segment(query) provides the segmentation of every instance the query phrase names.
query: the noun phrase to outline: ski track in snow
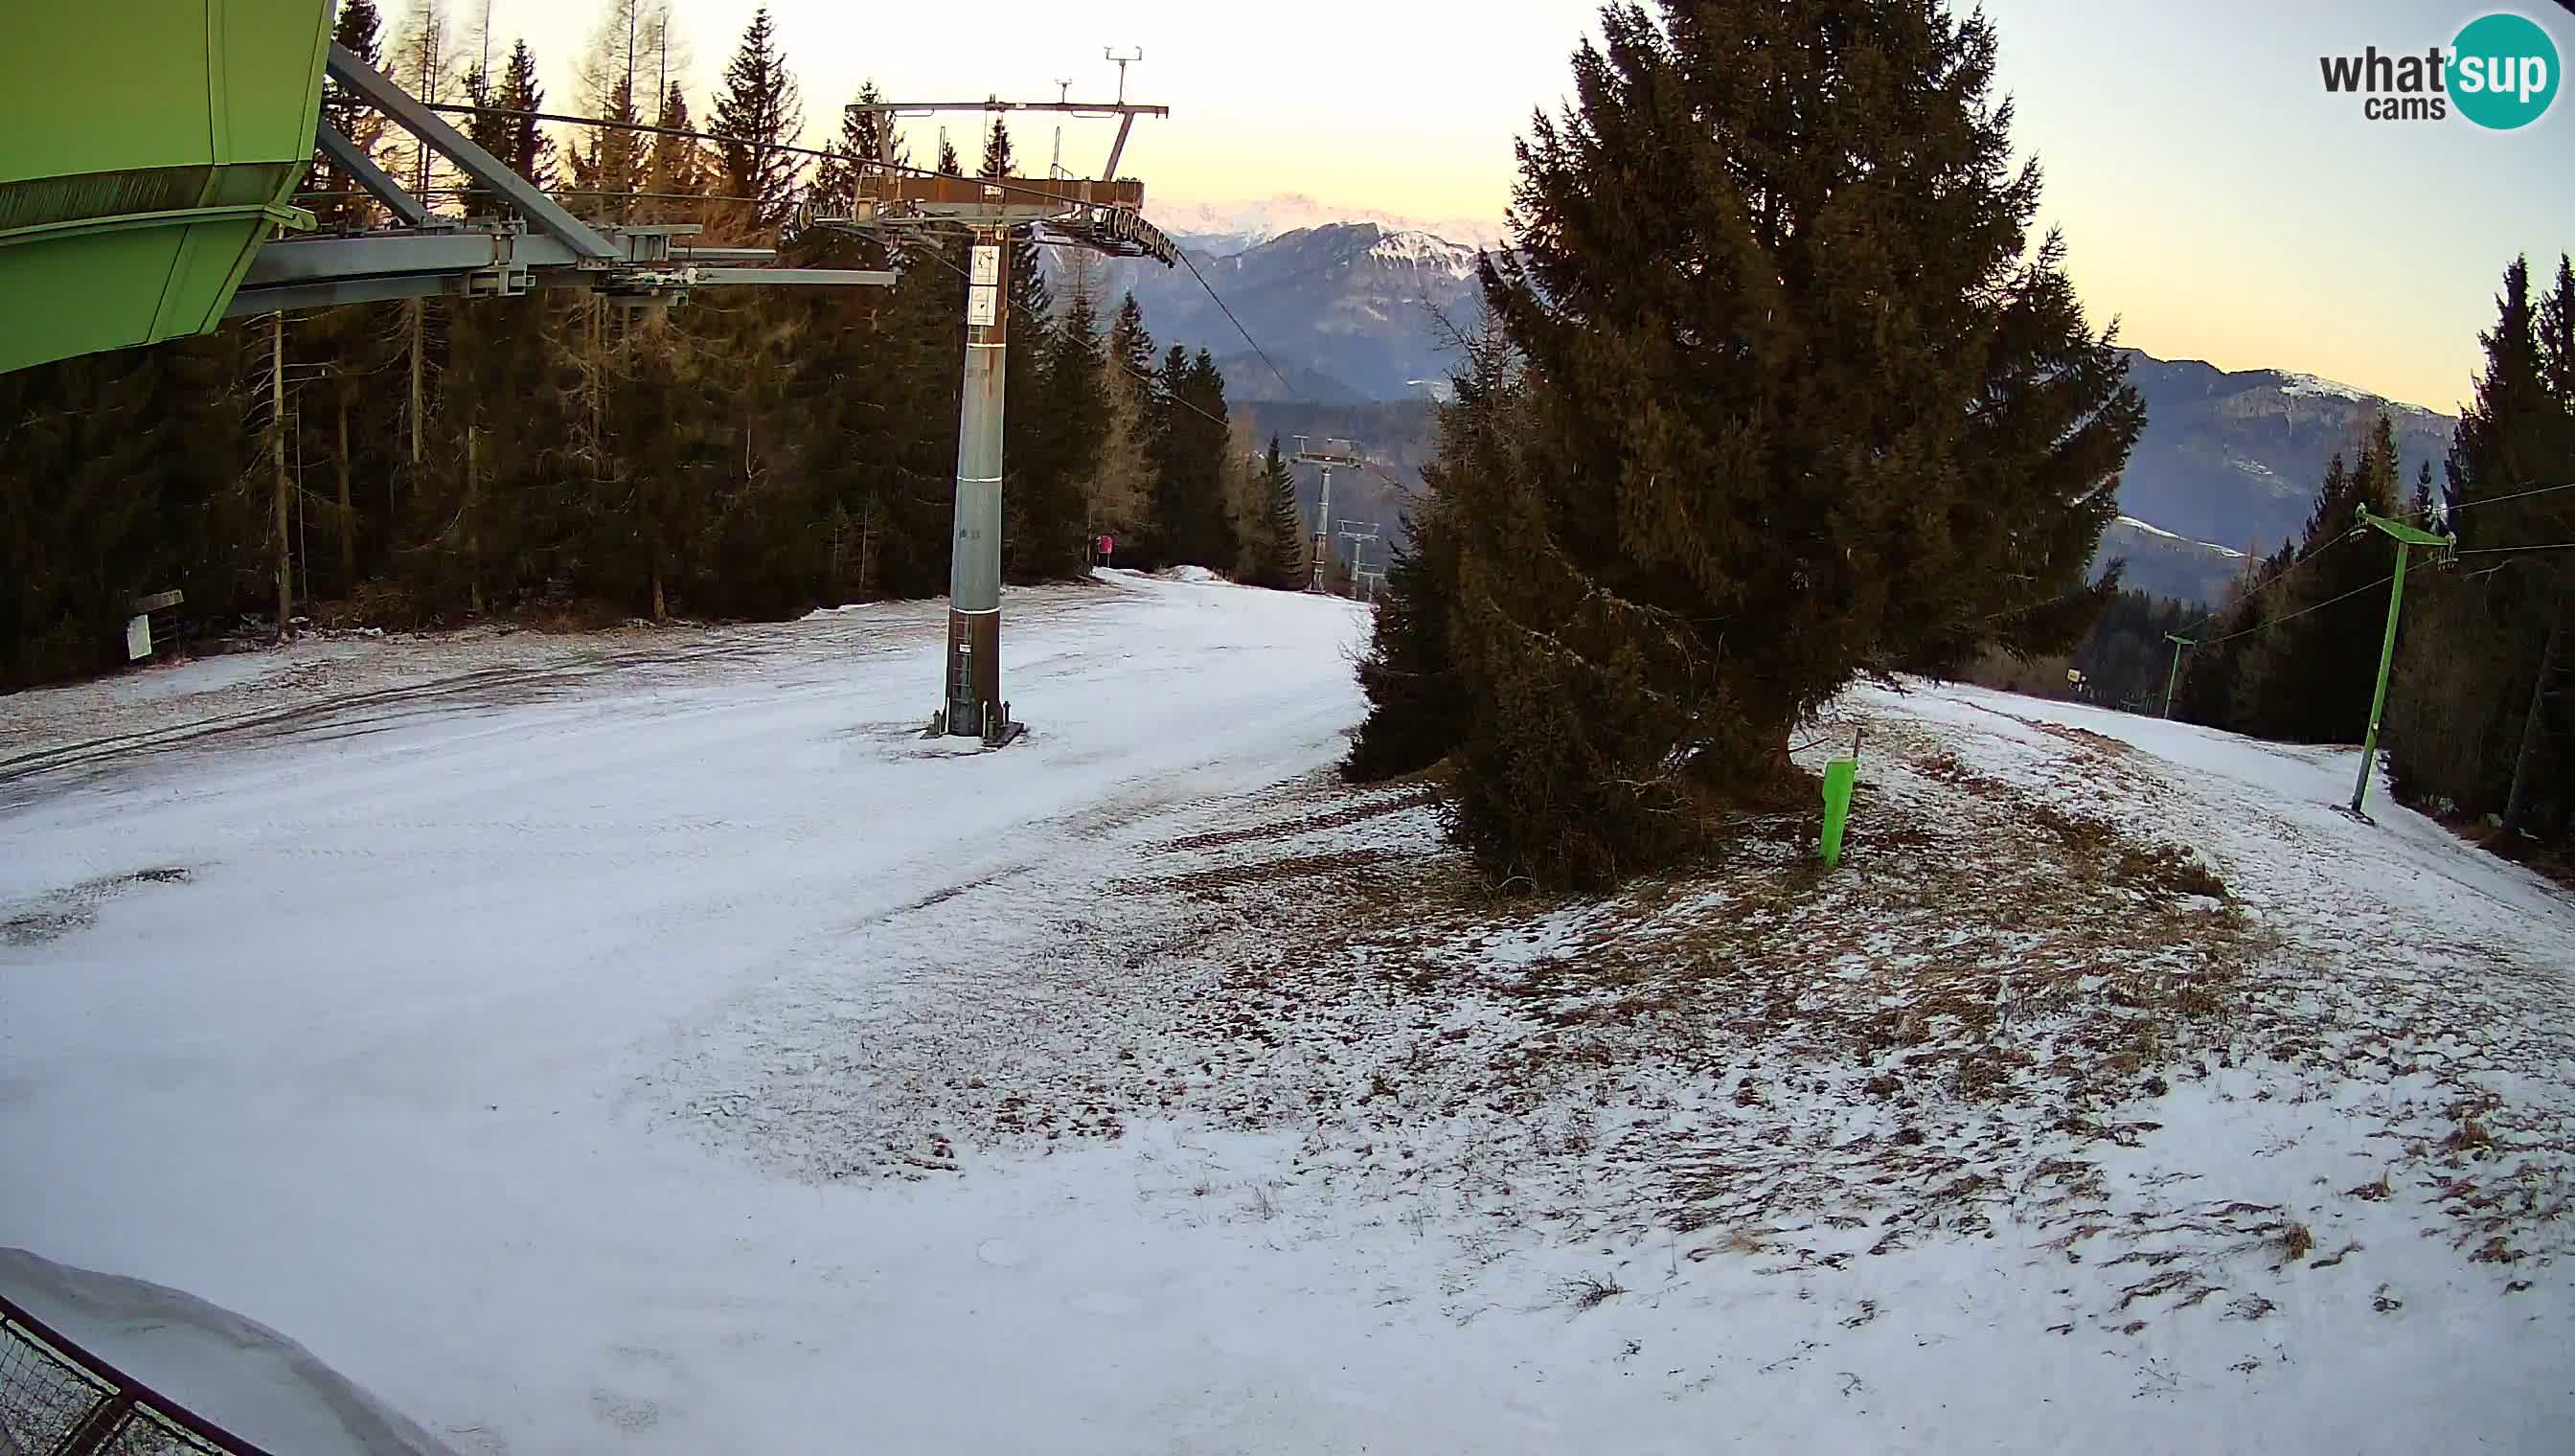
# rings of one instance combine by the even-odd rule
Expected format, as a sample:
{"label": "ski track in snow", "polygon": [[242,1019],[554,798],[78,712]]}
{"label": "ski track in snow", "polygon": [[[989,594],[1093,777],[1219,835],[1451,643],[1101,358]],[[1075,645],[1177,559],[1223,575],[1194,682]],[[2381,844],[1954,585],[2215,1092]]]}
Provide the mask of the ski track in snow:
{"label": "ski track in snow", "polygon": [[2561,893],[2378,797],[2371,827],[2339,813],[2357,757],[1966,689],[1854,690],[1829,719],[1865,733],[1861,801],[1845,868],[1824,878],[1803,863],[1803,816],[1753,824],[1723,864],[1596,901],[1501,901],[1473,889],[1417,787],[1340,788],[1325,771],[1358,708],[1345,660],[1364,619],[1328,601],[1112,574],[1107,584],[1011,594],[1007,694],[1034,733],[1000,754],[916,736],[938,675],[938,604],[852,609],[781,627],[301,648],[0,701],[1,1244],[176,1286],[281,1330],[463,1451],[720,1449],[784,1439],[883,1451],[1836,1450],[2560,1450],[2575,1413],[2566,1204],[2575,1167],[2575,912]]}

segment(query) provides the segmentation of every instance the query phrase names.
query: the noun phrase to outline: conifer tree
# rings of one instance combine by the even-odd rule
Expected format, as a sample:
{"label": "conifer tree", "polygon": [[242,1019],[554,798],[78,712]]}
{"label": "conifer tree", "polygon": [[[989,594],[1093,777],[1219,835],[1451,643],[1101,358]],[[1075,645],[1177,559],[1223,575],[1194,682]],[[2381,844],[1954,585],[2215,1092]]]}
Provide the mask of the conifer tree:
{"label": "conifer tree", "polygon": [[2397,456],[2391,421],[2382,413],[2358,461],[2348,471],[2340,455],[2332,461],[2289,571],[2270,588],[2266,616],[2278,624],[2247,641],[2231,726],[2238,731],[2289,741],[2357,742],[2362,734],[2375,680],[2387,596],[2371,588],[2392,571],[2391,544],[2362,526],[2358,513],[2364,509],[2383,517],[2395,514]]}
{"label": "conifer tree", "polygon": [[1110,418],[1109,435],[1100,470],[1089,484],[1090,520],[1096,530],[1119,538],[1118,560],[1124,565],[1150,567],[1162,564],[1164,548],[1157,522],[1157,485],[1163,451],[1159,434],[1166,412],[1154,341],[1136,297],[1129,291],[1114,314],[1105,347],[1103,378]]}
{"label": "conifer tree", "polygon": [[1701,840],[1707,793],[1764,795],[1782,783],[1789,730],[1859,675],[1958,665],[1990,645],[2020,654],[2071,647],[2116,584],[2084,580],[2143,412],[2110,336],[2084,323],[2053,235],[2031,246],[2039,173],[2011,164],[2010,106],[1993,98],[1993,27],[1926,0],[1831,0],[1787,8],[1754,0],[1669,0],[1656,10],[1613,4],[1574,59],[1575,102],[1558,118],[1538,116],[1520,147],[1516,249],[1481,264],[1486,307],[1520,365],[1506,403],[1520,437],[1476,436],[1449,502],[1458,554],[1446,666],[1460,695],[1457,829],[1496,878],[1592,883],[1670,859]]}
{"label": "conifer tree", "polygon": [[635,194],[645,189],[647,145],[639,140],[644,134],[625,129],[641,122],[636,100],[623,76],[613,81],[597,115],[617,126],[590,129],[575,145],[570,160],[575,210],[585,215],[619,221],[632,220]]}
{"label": "conifer tree", "polygon": [[[1056,579],[1080,574],[1088,558],[1086,541],[1091,532],[1091,504],[1086,486],[1099,472],[1112,410],[1104,376],[1104,350],[1095,303],[1087,290],[1076,289],[1040,341],[1041,359],[1032,414],[1038,426],[1033,469],[1013,472],[1022,492],[1020,507],[1025,533],[1019,553],[1029,579]],[[1043,315],[1027,315],[1032,333]]]}
{"label": "conifer tree", "polygon": [[772,238],[786,225],[796,206],[802,160],[790,150],[802,128],[802,101],[798,85],[778,44],[770,12],[764,4],[755,13],[729,66],[707,130],[725,140],[718,145],[723,193],[743,201],[730,205],[736,237]]}
{"label": "conifer tree", "polygon": [[1299,590],[1306,584],[1307,575],[1303,529],[1293,476],[1284,459],[1279,436],[1273,434],[1262,467],[1256,501],[1256,538],[1259,548],[1256,582],[1280,590]]}
{"label": "conifer tree", "polygon": [[1223,378],[1206,349],[1193,354],[1177,343],[1168,350],[1160,371],[1163,382],[1162,411],[1154,433],[1160,451],[1154,497],[1154,540],[1163,564],[1203,566],[1221,572],[1231,572],[1239,555],[1227,483],[1227,426]]}
{"label": "conifer tree", "polygon": [[2389,713],[2390,771],[2401,793],[2437,807],[2500,816],[2514,845],[2526,834],[2562,840],[2575,824],[2575,722],[2563,687],[2568,658],[2575,655],[2575,561],[2564,551],[2535,550],[2575,539],[2575,491],[2549,490],[2575,476],[2575,267],[2562,255],[2551,290],[2536,293],[2524,258],[2507,267],[2494,327],[2481,336],[2485,362],[2455,435],[2449,463],[2450,526],[2465,550],[2490,553],[2491,568],[2428,583],[2420,613],[2409,578],[2407,617]]}
{"label": "conifer tree", "polygon": [[663,91],[654,125],[667,130],[651,136],[643,155],[642,191],[651,194],[638,209],[637,216],[654,221],[695,220],[709,215],[705,205],[692,200],[706,194],[713,182],[708,148],[697,139],[667,134],[694,130],[690,107],[682,83],[673,80]]}
{"label": "conifer tree", "polygon": [[[873,79],[863,82],[849,107],[843,109],[839,132],[825,149],[827,156],[818,163],[811,193],[822,217],[841,217],[855,209],[857,179],[873,172],[879,167],[880,127],[885,124],[879,113],[868,109],[884,99]],[[900,167],[909,159],[899,140],[890,138],[891,161]],[[825,239],[826,247],[840,247],[835,240]]]}
{"label": "conifer tree", "polygon": [[[313,207],[320,228],[333,231],[354,230],[372,224],[376,205],[361,193],[353,176],[318,150],[309,177],[308,189],[317,194]],[[383,140],[384,119],[336,79],[324,79],[319,120],[354,141],[363,155],[373,156]],[[381,17],[373,0],[344,0],[334,21],[333,39],[371,67],[382,69]]]}

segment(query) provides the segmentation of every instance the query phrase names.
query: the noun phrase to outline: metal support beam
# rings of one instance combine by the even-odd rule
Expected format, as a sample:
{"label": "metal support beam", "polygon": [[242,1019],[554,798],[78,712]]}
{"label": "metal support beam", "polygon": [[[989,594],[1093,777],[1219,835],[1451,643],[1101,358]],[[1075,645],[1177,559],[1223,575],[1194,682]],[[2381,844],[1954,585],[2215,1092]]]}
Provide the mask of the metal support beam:
{"label": "metal support beam", "polygon": [[326,123],[317,122],[316,139],[318,147],[355,181],[360,188],[385,206],[407,226],[428,227],[438,221],[425,204],[413,197],[348,138]]}
{"label": "metal support beam", "polygon": [[1158,117],[1169,117],[1169,106],[1125,103],[1017,102],[988,98],[983,100],[918,102],[884,101],[863,107],[856,104],[846,107],[848,111],[870,110],[903,115],[919,115],[940,112],[1002,112],[1019,111],[1064,113],[1095,117],[1147,115]]}
{"label": "metal support beam", "polygon": [[449,290],[444,275],[396,275],[398,276],[242,287],[226,309],[226,319],[358,304],[440,296]]}
{"label": "metal support beam", "polygon": [[2167,720],[2171,719],[2173,702],[2177,685],[2179,663],[2183,649],[2196,645],[2196,641],[2171,634],[2166,634],[2166,639],[2175,645],[2169,674],[2162,717]]}
{"label": "metal support beam", "polygon": [[1133,113],[1123,114],[1103,175],[1104,179],[1114,181],[1118,178],[1118,167],[1135,118]]}
{"label": "metal support beam", "polygon": [[525,216],[530,224],[588,260],[606,261],[620,256],[612,244],[498,159],[462,135],[391,80],[335,41],[328,59],[328,72],[369,104],[412,133]]}
{"label": "metal support beam", "polygon": [[693,286],[761,285],[778,286],[868,286],[891,287],[899,281],[900,275],[889,271],[720,267],[687,265]]}
{"label": "metal support beam", "polygon": [[553,241],[467,228],[409,232],[383,231],[344,237],[330,236],[283,240],[269,244],[256,255],[243,280],[246,288],[290,283],[427,273],[450,274],[493,267],[507,259],[526,264],[571,265],[576,257]]}
{"label": "metal support beam", "polygon": [[2393,656],[2399,633],[2400,613],[2410,551],[2417,546],[2448,550],[2455,547],[2454,536],[2426,532],[2401,520],[2379,517],[2362,507],[2359,512],[2360,522],[2393,538],[2397,548],[2375,688],[2366,726],[2358,776],[2350,807],[2353,815],[2365,817],[2365,801],[2376,763],[2376,749],[2386,698]]}
{"label": "metal support beam", "polygon": [[1009,270],[1008,228],[977,228],[972,249],[956,486],[945,701],[940,722],[948,735],[978,736],[998,745],[1016,734],[1000,696],[1000,587]]}

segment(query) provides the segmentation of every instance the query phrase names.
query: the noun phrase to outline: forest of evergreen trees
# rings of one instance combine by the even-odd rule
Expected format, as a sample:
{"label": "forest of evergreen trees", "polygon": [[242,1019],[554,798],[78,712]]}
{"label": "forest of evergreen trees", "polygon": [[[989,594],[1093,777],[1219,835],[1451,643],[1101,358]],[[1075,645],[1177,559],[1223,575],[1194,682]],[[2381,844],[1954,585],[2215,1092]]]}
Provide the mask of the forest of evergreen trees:
{"label": "forest of evergreen trees", "polygon": [[[369,0],[345,0],[336,37],[424,97],[475,106],[467,132],[585,216],[627,224],[704,223],[706,241],[778,247],[799,265],[902,269],[897,288],[713,289],[673,308],[631,307],[571,289],[496,301],[426,300],[243,320],[210,337],[0,374],[0,690],[98,671],[122,661],[120,627],[135,596],[178,588],[199,630],[235,631],[246,616],[414,627],[532,610],[572,618],[785,616],[825,603],[945,591],[966,293],[963,239],[952,233],[894,245],[797,224],[800,199],[844,195],[876,145],[864,115],[843,122],[819,165],[789,150],[804,120],[792,69],[766,10],[754,16],[711,98],[692,98],[666,65],[678,44],[668,6],[609,0],[570,108],[549,101],[527,45],[509,46],[490,73],[453,63],[465,50],[425,0],[392,27]],[[1303,549],[1285,472],[1230,421],[1225,381],[1206,351],[1159,350],[1135,301],[1103,297],[1097,266],[1022,238],[1012,271],[1006,458],[1006,576],[1021,583],[1081,574],[1094,536],[1115,535],[1120,566],[1200,565],[1274,586],[1301,584]],[[499,207],[333,85],[325,87],[325,117],[444,209],[489,216]],[[329,229],[381,221],[343,173],[317,157],[305,202]],[[720,143],[597,128],[550,129],[514,112],[564,111],[714,134]],[[1010,135],[998,121],[983,142],[982,175],[1017,174]],[[282,348],[284,400],[269,385]]]}
{"label": "forest of evergreen trees", "polygon": [[2395,546],[2384,534],[2356,528],[2359,507],[2455,533],[2457,553],[2420,555],[2408,579],[2383,730],[2389,772],[2399,795],[2431,811],[2499,822],[2511,842],[2566,843],[2575,828],[2575,716],[2569,713],[2570,619],[2575,619],[2575,263],[2561,253],[2552,285],[2535,290],[2526,259],[2507,268],[2474,399],[2462,416],[2438,499],[2428,465],[2401,502],[2388,423],[2383,419],[2353,466],[2334,460],[2302,538],[2251,569],[2231,600],[2198,632],[2175,707],[2176,717],[2262,736],[2308,742],[2357,742],[2364,732],[2380,653]]}
{"label": "forest of evergreen trees", "polygon": [[[2507,268],[2473,403],[2464,414],[2440,486],[2427,462],[2401,492],[2393,424],[2383,413],[2350,459],[2332,459],[2301,537],[2247,567],[2226,601],[2210,611],[2122,591],[2069,656],[2040,665],[1988,660],[1971,677],[1991,685],[2161,714],[2170,666],[2168,634],[2190,638],[2171,705],[2172,717],[2272,740],[2354,744],[2364,736],[2381,654],[2396,547],[2390,537],[2361,525],[2361,510],[2456,534],[2457,552],[2419,551],[2410,568],[2382,732],[2389,773],[2400,798],[2438,814],[2510,827],[2510,844],[2565,844],[2575,832],[2575,718],[2567,689],[2575,667],[2575,261],[2561,254],[2553,285],[2534,291],[2526,259]],[[2069,665],[2086,679],[2080,690],[2058,680]]]}

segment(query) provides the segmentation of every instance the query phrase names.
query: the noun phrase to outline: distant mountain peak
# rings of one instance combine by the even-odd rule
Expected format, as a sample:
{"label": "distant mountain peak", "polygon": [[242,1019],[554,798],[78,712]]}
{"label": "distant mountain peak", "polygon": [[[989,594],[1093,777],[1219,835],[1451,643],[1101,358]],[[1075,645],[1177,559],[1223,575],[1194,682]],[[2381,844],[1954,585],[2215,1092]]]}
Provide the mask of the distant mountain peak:
{"label": "distant mountain peak", "polygon": [[1421,233],[1468,248],[1501,246],[1504,238],[1498,220],[1468,218],[1421,220],[1372,209],[1336,206],[1302,194],[1281,194],[1257,201],[1201,202],[1152,208],[1153,220],[1168,233],[1202,243],[1219,256],[1240,252],[1297,231],[1342,224],[1372,224],[1387,233]]}
{"label": "distant mountain peak", "polygon": [[1426,231],[1383,232],[1368,248],[1369,255],[1381,261],[1437,270],[1461,281],[1473,274],[1477,252],[1476,247],[1456,244]]}
{"label": "distant mountain peak", "polygon": [[2120,351],[2130,360],[2132,368],[2149,370],[2165,389],[2184,384],[2213,396],[2239,393],[2250,390],[2270,390],[2287,399],[2340,400],[2355,404],[2375,404],[2397,412],[2435,421],[2452,421],[2448,414],[2313,374],[2279,369],[2225,370],[2199,359],[2162,359],[2129,346]]}
{"label": "distant mountain peak", "polygon": [[2361,403],[2374,402],[2394,410],[2432,417],[2449,418],[2425,407],[2393,399],[2346,384],[2309,374],[2289,371],[2269,371],[2279,377],[2281,393],[2292,397],[2307,396],[2338,398]]}

